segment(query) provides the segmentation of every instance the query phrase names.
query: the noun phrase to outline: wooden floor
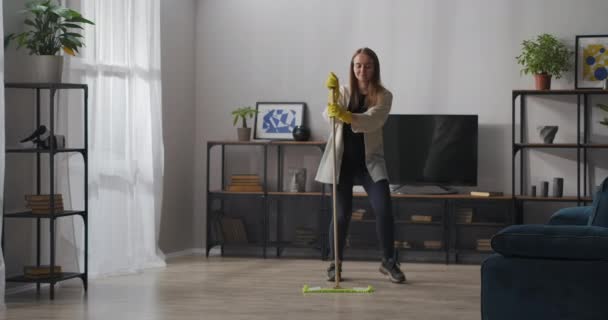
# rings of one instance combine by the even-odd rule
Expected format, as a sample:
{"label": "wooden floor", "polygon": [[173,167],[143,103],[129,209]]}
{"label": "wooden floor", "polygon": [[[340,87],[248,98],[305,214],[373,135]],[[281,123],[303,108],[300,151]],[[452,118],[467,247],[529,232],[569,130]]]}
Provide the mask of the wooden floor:
{"label": "wooden floor", "polygon": [[79,282],[65,284],[56,289],[56,298],[53,302],[48,299],[48,290],[42,290],[39,297],[34,290],[6,296],[6,310],[0,313],[0,319],[101,319],[105,320],[136,319],[317,319],[451,319],[479,319],[480,266],[429,264],[402,264],[409,283],[401,285],[391,283],[378,272],[378,262],[344,262],[344,276],[348,281],[343,283],[344,287],[373,285],[378,291],[372,294],[301,294],[303,284],[332,286],[323,279],[327,263],[319,260],[211,258],[189,257],[168,261],[168,268],[149,270],[140,274],[107,278],[90,281],[88,294],[84,294]]}

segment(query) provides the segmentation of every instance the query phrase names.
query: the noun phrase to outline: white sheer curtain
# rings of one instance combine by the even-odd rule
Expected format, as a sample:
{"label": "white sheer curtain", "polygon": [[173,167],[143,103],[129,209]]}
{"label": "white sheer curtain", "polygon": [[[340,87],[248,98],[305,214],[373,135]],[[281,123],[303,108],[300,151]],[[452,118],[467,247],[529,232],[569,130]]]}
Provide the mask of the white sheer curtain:
{"label": "white sheer curtain", "polygon": [[[2,49],[0,52],[0,208],[4,208],[4,184],[5,162],[5,113],[4,100],[5,102],[4,93],[4,53]],[[0,246],[0,309],[4,309],[5,281],[5,270],[6,272],[2,249]],[[0,34],[4,34],[3,27],[3,17],[2,10],[0,10]],[[1,238],[2,227],[3,219],[0,219],[0,236]]]}
{"label": "white sheer curtain", "polygon": [[[88,83],[89,89],[88,141],[89,155],[89,277],[136,272],[145,268],[164,266],[164,256],[158,247],[158,238],[162,195],[163,157],[161,114],[160,43],[160,0],[67,0],[67,6],[80,10],[85,17],[95,22],[95,26],[85,28],[84,34],[86,46],[78,57],[66,59],[63,82]],[[66,113],[59,115],[58,125],[65,129],[68,147],[82,145],[82,95],[62,93],[59,104],[67,104]],[[59,186],[74,209],[84,206],[82,185],[84,170],[81,157],[69,156],[65,166],[58,168],[60,178],[64,171],[69,179],[59,180]],[[74,261],[70,255],[77,255],[82,267],[83,256],[82,231],[78,219],[59,225],[59,248],[62,261]]]}

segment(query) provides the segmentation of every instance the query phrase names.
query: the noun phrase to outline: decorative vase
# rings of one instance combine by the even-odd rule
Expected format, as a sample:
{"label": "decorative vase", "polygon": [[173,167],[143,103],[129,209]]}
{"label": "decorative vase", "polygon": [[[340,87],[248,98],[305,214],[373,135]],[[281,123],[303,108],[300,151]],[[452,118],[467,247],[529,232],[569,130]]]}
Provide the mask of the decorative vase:
{"label": "decorative vase", "polygon": [[251,128],[237,128],[238,141],[250,141],[251,133]]}
{"label": "decorative vase", "polygon": [[288,189],[289,192],[305,192],[306,180],[307,176],[306,175],[306,168],[289,168],[288,171],[289,180]]}
{"label": "decorative vase", "polygon": [[551,86],[551,78],[552,76],[548,74],[535,74],[534,77],[536,90],[549,90]]}
{"label": "decorative vase", "polygon": [[562,197],[563,195],[563,189],[564,179],[560,177],[556,177],[553,181],[553,192],[552,196],[555,197]]}
{"label": "decorative vase", "polygon": [[552,144],[558,130],[558,126],[540,126],[537,128],[538,130],[541,138],[545,144]]}
{"label": "decorative vase", "polygon": [[541,184],[540,196],[543,197],[548,197],[549,191],[548,193],[549,187],[549,182],[547,181],[542,181]]}
{"label": "decorative vase", "polygon": [[293,131],[292,133],[295,140],[298,141],[307,141],[310,137],[310,129],[306,128],[308,127],[300,126],[296,126]]}

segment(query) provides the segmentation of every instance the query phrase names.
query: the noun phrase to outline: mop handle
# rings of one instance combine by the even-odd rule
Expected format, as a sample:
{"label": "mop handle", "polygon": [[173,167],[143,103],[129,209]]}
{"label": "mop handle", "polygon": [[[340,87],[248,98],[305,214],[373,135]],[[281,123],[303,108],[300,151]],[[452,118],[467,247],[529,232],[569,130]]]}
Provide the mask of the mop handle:
{"label": "mop handle", "polygon": [[332,175],[333,181],[332,188],[333,214],[334,252],[335,276],[335,287],[336,289],[340,288],[340,274],[339,255],[338,234],[337,211],[337,199],[336,192],[337,188],[336,177],[336,140],[335,136],[336,132],[335,120],[332,116],[331,123],[333,131],[332,155],[333,161],[333,170]]}
{"label": "mop handle", "polygon": [[[333,215],[334,253],[335,275],[335,288],[338,289],[340,288],[340,274],[339,255],[338,234],[337,211],[337,203],[336,188],[337,190],[336,173],[337,162],[336,155],[336,127],[335,118],[331,116],[332,136],[332,157],[333,161],[332,168],[332,177],[333,181],[332,186]],[[337,104],[336,93],[337,88],[331,89],[330,97],[331,104]]]}

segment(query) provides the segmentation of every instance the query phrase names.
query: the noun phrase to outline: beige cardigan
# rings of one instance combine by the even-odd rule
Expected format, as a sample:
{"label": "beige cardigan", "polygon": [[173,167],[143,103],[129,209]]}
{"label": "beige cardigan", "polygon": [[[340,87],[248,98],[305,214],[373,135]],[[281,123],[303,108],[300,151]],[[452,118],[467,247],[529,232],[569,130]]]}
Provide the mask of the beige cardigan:
{"label": "beige cardigan", "polygon": [[[366,166],[371,177],[374,182],[384,179],[388,179],[387,171],[384,157],[383,136],[383,126],[389,114],[392,103],[392,94],[387,89],[382,95],[378,104],[369,107],[366,112],[357,114],[351,114],[353,119],[351,125],[353,132],[357,133],[361,132],[364,133],[365,158]],[[330,135],[315,178],[318,182],[333,184],[332,173],[332,162],[333,134],[330,130]],[[338,160],[336,164],[336,180],[339,184],[339,174],[341,166],[343,153],[343,123],[336,119],[336,156]],[[341,87],[339,103],[343,108],[349,105],[350,93],[346,87]],[[329,122],[326,110],[323,113],[324,118]]]}

